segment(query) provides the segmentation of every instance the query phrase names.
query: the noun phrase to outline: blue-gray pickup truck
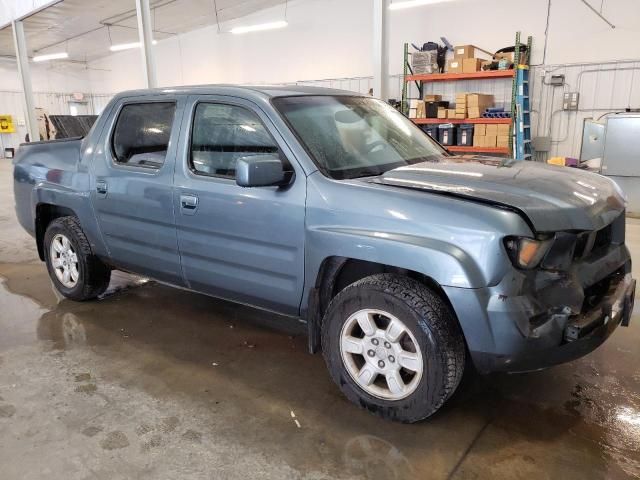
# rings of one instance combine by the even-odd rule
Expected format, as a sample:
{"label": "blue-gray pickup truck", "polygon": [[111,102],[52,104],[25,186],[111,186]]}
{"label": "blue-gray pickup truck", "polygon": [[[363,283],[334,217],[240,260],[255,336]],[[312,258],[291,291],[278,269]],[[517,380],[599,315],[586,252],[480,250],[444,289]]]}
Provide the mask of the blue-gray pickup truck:
{"label": "blue-gray pickup truck", "polygon": [[400,113],[377,99],[345,91],[299,87],[202,86],[122,92],[111,100],[85,138],[23,144],[15,155],[15,211],[22,225],[33,237],[55,287],[66,297],[79,301],[94,299],[106,290],[112,269],[128,271],[169,284],[278,313],[307,323],[311,352],[322,351],[332,378],[349,400],[381,416],[406,423],[434,414],[455,391],[467,366],[482,372],[535,370],[577,358],[595,349],[619,326],[630,322],[635,288],[625,236],[625,199],[616,184],[603,176],[578,170],[504,159],[453,156]]}

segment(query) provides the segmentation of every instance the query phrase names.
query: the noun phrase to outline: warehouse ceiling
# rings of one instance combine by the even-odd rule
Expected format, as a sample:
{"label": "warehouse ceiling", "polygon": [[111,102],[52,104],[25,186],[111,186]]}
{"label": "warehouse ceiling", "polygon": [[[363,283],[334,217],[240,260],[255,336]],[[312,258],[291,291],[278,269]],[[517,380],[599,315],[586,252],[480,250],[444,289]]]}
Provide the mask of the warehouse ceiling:
{"label": "warehouse ceiling", "polygon": [[[81,61],[93,60],[110,54],[108,47],[112,44],[134,42],[138,40],[136,13],[134,0],[64,0],[31,16],[24,20],[25,31],[29,55],[52,53],[64,51],[69,53],[70,60]],[[154,28],[154,38],[161,40],[176,34],[183,33],[206,26],[239,18],[260,10],[280,4],[285,4],[285,0],[151,0],[151,5]],[[11,26],[0,30],[0,56],[15,56]],[[214,3],[217,7],[217,20]]]}

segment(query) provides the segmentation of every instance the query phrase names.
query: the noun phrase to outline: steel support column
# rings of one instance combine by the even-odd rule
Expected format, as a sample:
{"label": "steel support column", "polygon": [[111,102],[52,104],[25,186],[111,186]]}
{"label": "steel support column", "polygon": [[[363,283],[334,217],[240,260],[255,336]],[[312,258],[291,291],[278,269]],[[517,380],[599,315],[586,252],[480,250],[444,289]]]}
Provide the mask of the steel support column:
{"label": "steel support column", "polygon": [[19,78],[22,85],[23,97],[23,105],[25,116],[25,121],[30,141],[39,141],[40,139],[35,110],[31,80],[24,29],[22,21],[13,21],[12,26],[17,65],[18,67]]}
{"label": "steel support column", "polygon": [[153,43],[153,37],[150,7],[149,0],[136,0],[136,6],[139,40],[141,48],[143,66],[146,83],[147,88],[155,88],[157,85],[157,81],[154,55],[152,41]]}
{"label": "steel support column", "polygon": [[373,54],[373,92],[374,96],[386,101],[388,97],[389,69],[389,57],[387,45],[388,33],[388,12],[389,0],[373,0],[373,46],[372,50]]}

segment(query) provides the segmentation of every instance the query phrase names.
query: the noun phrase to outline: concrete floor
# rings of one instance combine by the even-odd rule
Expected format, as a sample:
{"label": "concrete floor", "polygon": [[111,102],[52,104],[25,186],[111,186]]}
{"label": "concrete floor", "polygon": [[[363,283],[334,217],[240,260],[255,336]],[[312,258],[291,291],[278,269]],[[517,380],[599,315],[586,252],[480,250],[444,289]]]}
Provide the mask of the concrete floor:
{"label": "concrete floor", "polygon": [[[450,403],[432,419],[415,425],[394,424],[374,417],[349,403],[331,382],[321,356],[306,354],[306,339],[298,326],[260,312],[118,273],[104,299],[84,304],[61,299],[52,289],[43,263],[38,262],[33,240],[21,230],[14,218],[10,162],[0,159],[0,364],[0,479],[177,479],[214,478],[228,479],[457,478],[615,479],[640,477],[640,316],[636,312],[631,328],[619,329],[600,349],[578,361],[537,373],[467,378]],[[640,221],[628,221],[628,241],[637,263],[640,252]]]}

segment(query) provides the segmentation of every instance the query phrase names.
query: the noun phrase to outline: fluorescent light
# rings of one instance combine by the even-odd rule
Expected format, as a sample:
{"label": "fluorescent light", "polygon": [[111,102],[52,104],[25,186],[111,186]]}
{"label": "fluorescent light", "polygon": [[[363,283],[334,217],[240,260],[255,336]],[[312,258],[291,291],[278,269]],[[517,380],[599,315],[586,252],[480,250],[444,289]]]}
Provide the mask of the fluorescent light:
{"label": "fluorescent light", "polygon": [[445,2],[453,0],[406,0],[404,1],[395,1],[389,5],[389,10],[396,10],[403,9],[432,4]]}
{"label": "fluorescent light", "polygon": [[33,61],[35,62],[39,62],[52,60],[59,59],[65,59],[69,57],[68,53],[66,52],[61,52],[59,53],[55,53],[35,56],[33,57]]}
{"label": "fluorescent light", "polygon": [[236,34],[246,33],[250,32],[266,30],[281,28],[285,27],[289,24],[285,21],[278,21],[274,22],[241,27],[236,27],[231,29],[231,33]]}
{"label": "fluorescent light", "polygon": [[132,43],[128,43],[113,45],[110,46],[110,51],[114,51],[113,52],[131,49],[140,47],[140,42],[130,42]]}
{"label": "fluorescent light", "polygon": [[[130,43],[118,44],[110,46],[110,51],[114,52],[126,50],[140,47],[140,42],[132,42]],[[154,40],[152,42],[153,45],[156,45],[158,41]]]}

